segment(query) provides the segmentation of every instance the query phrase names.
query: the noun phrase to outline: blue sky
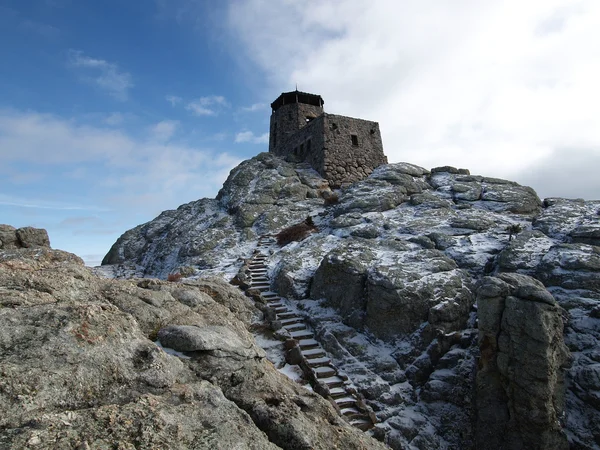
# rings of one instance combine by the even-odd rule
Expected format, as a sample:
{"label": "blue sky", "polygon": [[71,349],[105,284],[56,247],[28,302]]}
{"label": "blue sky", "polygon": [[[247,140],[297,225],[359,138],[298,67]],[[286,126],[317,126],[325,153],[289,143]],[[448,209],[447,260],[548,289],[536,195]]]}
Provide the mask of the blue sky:
{"label": "blue sky", "polygon": [[389,162],[408,161],[429,168],[445,164],[468,168],[474,173],[509,178],[534,187],[541,196],[600,198],[600,118],[600,30],[600,8],[595,1],[542,0],[497,2],[428,0],[421,2],[398,0],[239,0],[219,1],[177,0],[84,1],[68,0],[0,0],[0,223],[47,228],[53,247],[75,252],[92,265],[98,262],[122,232],[182,203],[215,195],[232,167],[267,148],[269,105],[281,92],[295,88],[323,95],[326,111],[379,121]]}

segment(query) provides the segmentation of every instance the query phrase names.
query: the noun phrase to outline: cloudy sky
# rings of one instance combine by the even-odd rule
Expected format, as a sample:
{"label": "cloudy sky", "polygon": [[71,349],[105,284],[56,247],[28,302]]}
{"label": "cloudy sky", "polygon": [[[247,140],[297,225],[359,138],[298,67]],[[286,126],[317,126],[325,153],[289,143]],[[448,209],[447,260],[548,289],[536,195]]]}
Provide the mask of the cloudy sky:
{"label": "cloudy sky", "polygon": [[53,247],[74,252],[96,265],[122,232],[180,204],[216,194],[231,168],[243,160],[267,149],[269,105],[282,91],[298,89],[323,95],[328,112],[379,121],[389,162],[408,161],[428,168],[445,165],[469,168],[474,173],[511,179],[534,187],[541,197],[558,196],[600,199],[600,4],[597,0],[529,0],[525,1],[437,0],[202,0],[105,0],[96,3],[73,0],[0,0],[0,223],[47,228]]}

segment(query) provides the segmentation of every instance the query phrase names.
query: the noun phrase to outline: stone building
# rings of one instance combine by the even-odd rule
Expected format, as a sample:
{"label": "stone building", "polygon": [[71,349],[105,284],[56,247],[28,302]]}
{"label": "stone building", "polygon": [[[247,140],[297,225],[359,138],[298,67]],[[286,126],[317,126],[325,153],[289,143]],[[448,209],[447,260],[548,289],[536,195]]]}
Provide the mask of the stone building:
{"label": "stone building", "polygon": [[377,166],[388,163],[383,151],[382,141],[378,123],[370,121],[325,113],[323,107],[324,100],[319,95],[295,91],[283,93],[271,104],[270,134],[269,151],[288,160],[299,162],[307,162],[335,187],[365,179]]}

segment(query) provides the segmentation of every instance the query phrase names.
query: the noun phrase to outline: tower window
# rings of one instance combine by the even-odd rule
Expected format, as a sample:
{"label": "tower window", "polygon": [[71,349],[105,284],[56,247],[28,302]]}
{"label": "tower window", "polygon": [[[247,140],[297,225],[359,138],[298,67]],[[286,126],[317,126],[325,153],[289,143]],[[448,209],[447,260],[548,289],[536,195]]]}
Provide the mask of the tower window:
{"label": "tower window", "polygon": [[351,141],[353,146],[358,146],[359,144],[358,140],[358,136],[353,134],[351,136]]}
{"label": "tower window", "polygon": [[277,144],[277,122],[274,123],[273,132],[273,146],[275,147]]}
{"label": "tower window", "polygon": [[303,142],[300,146],[300,152],[301,156],[304,156],[304,144]]}
{"label": "tower window", "polygon": [[311,139],[308,139],[307,144],[307,153],[310,153],[311,151]]}

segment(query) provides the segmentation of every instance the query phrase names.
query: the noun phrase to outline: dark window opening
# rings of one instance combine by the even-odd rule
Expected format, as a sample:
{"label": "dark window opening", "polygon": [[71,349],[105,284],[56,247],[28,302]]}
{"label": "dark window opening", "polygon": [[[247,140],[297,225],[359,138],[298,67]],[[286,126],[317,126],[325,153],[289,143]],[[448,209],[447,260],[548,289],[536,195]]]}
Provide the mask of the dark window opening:
{"label": "dark window opening", "polygon": [[371,129],[370,132],[372,135],[375,134],[375,129]]}
{"label": "dark window opening", "polygon": [[304,155],[304,144],[303,142],[300,146],[300,153],[303,157]]}
{"label": "dark window opening", "polygon": [[331,125],[331,130],[335,131],[335,129],[336,131],[338,127],[337,124],[333,123]]}
{"label": "dark window opening", "polygon": [[275,147],[277,144],[277,124],[275,121],[273,129],[273,146]]}
{"label": "dark window opening", "polygon": [[291,120],[292,120],[292,112],[290,112],[292,111],[288,112],[288,119]]}
{"label": "dark window opening", "polygon": [[307,142],[307,153],[310,153],[311,151],[311,142],[310,138]]}
{"label": "dark window opening", "polygon": [[359,145],[358,140],[358,136],[353,134],[351,136],[352,145],[354,146],[358,146]]}

